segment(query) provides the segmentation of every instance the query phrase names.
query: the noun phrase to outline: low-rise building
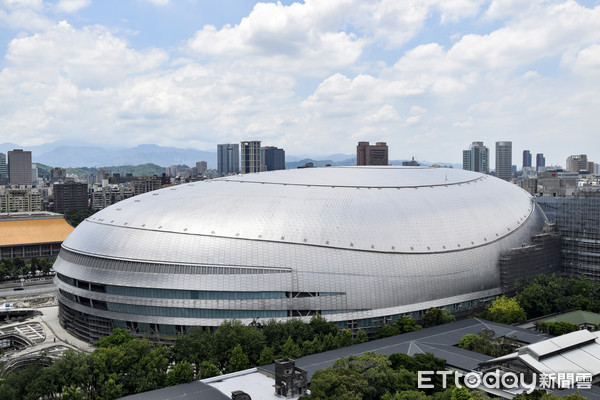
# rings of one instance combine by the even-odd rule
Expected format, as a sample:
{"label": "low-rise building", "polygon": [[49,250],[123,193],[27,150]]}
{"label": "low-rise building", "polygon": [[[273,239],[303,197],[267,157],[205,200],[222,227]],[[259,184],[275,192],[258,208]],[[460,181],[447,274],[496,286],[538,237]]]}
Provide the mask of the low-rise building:
{"label": "low-rise building", "polygon": [[61,244],[72,231],[74,228],[66,222],[63,215],[46,212],[38,212],[34,213],[22,213],[0,214],[0,258],[17,258],[30,259],[34,257],[39,258],[51,258],[56,256],[60,249]]}

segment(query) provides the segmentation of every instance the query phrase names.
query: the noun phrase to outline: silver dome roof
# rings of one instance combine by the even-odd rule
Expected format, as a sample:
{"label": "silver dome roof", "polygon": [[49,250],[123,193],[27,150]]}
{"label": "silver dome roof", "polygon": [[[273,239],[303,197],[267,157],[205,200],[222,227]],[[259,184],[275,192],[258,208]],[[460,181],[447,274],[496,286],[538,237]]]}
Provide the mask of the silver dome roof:
{"label": "silver dome roof", "polygon": [[[195,236],[197,241],[206,236],[245,240],[275,242],[389,253],[439,253],[462,250],[488,244],[509,235],[516,230],[532,215],[534,208],[529,194],[516,186],[491,176],[464,170],[423,167],[326,167],[256,173],[187,184],[166,188],[130,198],[98,212],[80,225],[62,245],[83,253],[144,260],[194,262],[194,254],[174,254],[168,250],[171,240],[152,243],[152,250],[142,240],[137,247],[135,239],[151,232],[166,232],[183,237]],[[122,237],[127,247],[102,246],[103,240],[89,241],[90,235],[77,235],[77,231],[89,231],[100,224],[104,227],[98,231],[113,236],[111,243]]]}

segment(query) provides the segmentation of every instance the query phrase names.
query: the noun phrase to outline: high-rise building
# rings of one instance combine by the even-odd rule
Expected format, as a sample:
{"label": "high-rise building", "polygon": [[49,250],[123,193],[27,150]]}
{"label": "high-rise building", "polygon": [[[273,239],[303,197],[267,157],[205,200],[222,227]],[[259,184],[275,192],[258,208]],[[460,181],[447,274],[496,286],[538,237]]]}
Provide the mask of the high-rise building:
{"label": "high-rise building", "polygon": [[50,177],[52,182],[62,182],[66,180],[66,169],[57,167],[56,168],[52,168],[50,172]]}
{"label": "high-rise building", "polygon": [[141,176],[133,178],[131,182],[131,187],[133,187],[133,191],[134,195],[137,195],[155,190],[160,189],[162,185],[161,178],[155,175],[153,176]]}
{"label": "high-rise building", "polygon": [[196,171],[198,175],[203,175],[207,170],[207,162],[205,161],[198,161],[200,162],[196,162],[196,167],[197,171]]}
{"label": "high-rise building", "polygon": [[32,164],[31,169],[32,185],[36,186],[37,185],[38,175],[38,171],[37,164],[33,163],[35,164]]}
{"label": "high-rise building", "polygon": [[508,141],[500,141],[496,143],[496,176],[501,179],[508,181],[510,181],[512,177],[512,142]]}
{"label": "high-rise building", "polygon": [[420,164],[416,161],[415,160],[413,156],[411,161],[404,161],[402,162],[402,166],[420,166]]}
{"label": "high-rise building", "polygon": [[579,155],[572,155],[567,158],[566,165],[566,170],[570,172],[589,171],[587,172],[594,173],[594,163],[588,161],[586,154],[581,154]]}
{"label": "high-rise building", "polygon": [[108,168],[99,168],[96,175],[96,183],[101,184],[102,184],[105,179],[108,182],[112,171]]}
{"label": "high-rise building", "polygon": [[261,141],[243,141],[240,145],[241,156],[240,167],[240,171],[242,174],[260,172],[261,170]]}
{"label": "high-rise building", "polygon": [[31,212],[41,211],[42,207],[40,190],[28,186],[27,188],[12,189],[4,188],[0,188],[0,213]]}
{"label": "high-rise building", "polygon": [[8,172],[7,167],[6,156],[4,153],[0,153],[0,185],[6,184],[8,181]]}
{"label": "high-rise building", "polygon": [[369,142],[359,142],[357,146],[357,165],[389,165],[388,156],[388,147],[386,142],[378,142],[374,145],[370,145]]}
{"label": "high-rise building", "polygon": [[276,147],[270,146],[265,147],[261,148],[261,164],[265,166],[265,171],[281,170],[286,169],[285,164],[285,151]]}
{"label": "high-rise building", "polygon": [[53,186],[54,210],[59,213],[63,213],[73,211],[89,209],[88,190],[88,185],[83,183],[75,182],[65,182],[67,183],[55,184]]}
{"label": "high-rise building", "polygon": [[485,174],[489,173],[489,149],[483,145],[483,142],[473,142],[469,149],[463,151],[463,169],[478,172],[485,173]]}
{"label": "high-rise building", "polygon": [[180,175],[180,172],[177,166],[176,165],[172,165],[168,167],[167,167],[166,171],[169,177],[175,178],[176,177]]}
{"label": "high-rise building", "polygon": [[24,151],[21,149],[15,149],[8,152],[8,167],[9,183],[12,185],[32,185],[32,160],[30,151]]}
{"label": "high-rise building", "polygon": [[530,150],[524,150],[523,153],[523,168],[530,167],[532,166],[532,156]]}
{"label": "high-rise building", "polygon": [[540,171],[540,167],[545,167],[545,158],[543,154],[544,153],[538,153],[536,156],[536,171]]}
{"label": "high-rise building", "polygon": [[239,144],[218,144],[217,147],[217,170],[219,176],[226,176],[232,174],[237,174],[240,172],[239,163]]}

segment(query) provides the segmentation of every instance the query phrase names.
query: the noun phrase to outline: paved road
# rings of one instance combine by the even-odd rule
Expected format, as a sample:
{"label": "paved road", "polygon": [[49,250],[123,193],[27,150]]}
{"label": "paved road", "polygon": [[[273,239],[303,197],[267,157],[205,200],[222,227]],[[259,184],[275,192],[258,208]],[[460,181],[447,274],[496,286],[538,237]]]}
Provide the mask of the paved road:
{"label": "paved road", "polygon": [[20,287],[20,285],[10,286],[0,285],[0,297],[8,299],[13,298],[19,298],[24,296],[28,296],[40,294],[49,293],[56,291],[56,287],[52,280],[44,280],[46,281],[26,282],[24,283],[23,290],[14,290],[14,287]]}

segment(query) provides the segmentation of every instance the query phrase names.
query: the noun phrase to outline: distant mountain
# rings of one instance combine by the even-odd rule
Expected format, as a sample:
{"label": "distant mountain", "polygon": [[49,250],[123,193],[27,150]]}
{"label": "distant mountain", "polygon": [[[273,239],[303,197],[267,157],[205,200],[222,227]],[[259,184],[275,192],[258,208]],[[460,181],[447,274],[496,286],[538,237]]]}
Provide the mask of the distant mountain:
{"label": "distant mountain", "polygon": [[327,165],[338,166],[351,166],[356,164],[355,158],[351,158],[340,161],[334,161],[330,159],[322,160],[315,160],[310,158],[306,158],[298,161],[286,162],[286,169],[295,169],[299,166],[303,166],[307,163],[312,162],[315,167],[323,167]]}
{"label": "distant mountain", "polygon": [[[116,173],[117,165],[130,170],[135,166],[147,164],[163,167],[183,164],[193,167],[197,161],[207,161],[209,168],[217,168],[217,156],[216,151],[206,151],[188,148],[164,147],[151,144],[145,144],[130,148],[116,147],[109,145],[101,147],[80,142],[64,141],[64,140],[37,146],[24,146],[12,143],[0,143],[0,152],[6,153],[16,148],[32,151],[32,162],[42,164],[46,167],[80,168],[113,167]],[[336,154],[320,157],[316,157],[308,155],[298,156],[287,154],[286,168],[293,169],[308,162],[313,162],[315,166],[324,166],[328,164],[335,166],[350,166],[356,164],[356,155]],[[443,162],[436,162],[435,164],[450,166],[460,169],[462,165]],[[403,160],[391,160],[391,165],[401,165]],[[419,161],[421,165],[430,165],[434,163],[425,161]],[[151,167],[145,169],[149,172],[157,168]]]}
{"label": "distant mountain", "polygon": [[58,146],[39,146],[25,147],[9,143],[0,144],[0,152],[5,152],[17,148],[32,151],[32,161],[54,167],[74,168],[85,167],[94,167],[147,164],[151,163],[162,166],[186,164],[193,167],[197,161],[207,161],[209,168],[216,168],[216,151],[213,152],[187,148],[163,147],[149,144],[141,145],[131,148],[108,148],[90,145],[72,145],[62,144]]}

